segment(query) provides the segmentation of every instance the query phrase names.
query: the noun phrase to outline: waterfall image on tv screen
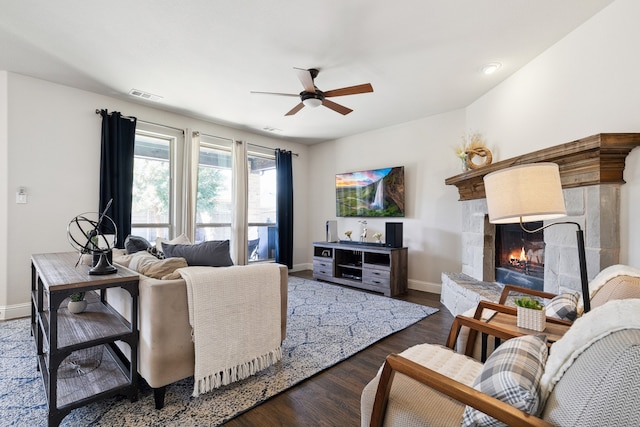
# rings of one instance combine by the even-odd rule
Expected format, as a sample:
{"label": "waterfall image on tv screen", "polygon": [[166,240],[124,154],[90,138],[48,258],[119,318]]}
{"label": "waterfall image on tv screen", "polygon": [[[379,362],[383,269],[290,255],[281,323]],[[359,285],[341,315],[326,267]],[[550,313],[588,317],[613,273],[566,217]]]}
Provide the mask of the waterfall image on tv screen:
{"label": "waterfall image on tv screen", "polygon": [[404,217],[404,167],[392,167],[379,169],[338,174],[336,176],[336,216],[341,217]]}

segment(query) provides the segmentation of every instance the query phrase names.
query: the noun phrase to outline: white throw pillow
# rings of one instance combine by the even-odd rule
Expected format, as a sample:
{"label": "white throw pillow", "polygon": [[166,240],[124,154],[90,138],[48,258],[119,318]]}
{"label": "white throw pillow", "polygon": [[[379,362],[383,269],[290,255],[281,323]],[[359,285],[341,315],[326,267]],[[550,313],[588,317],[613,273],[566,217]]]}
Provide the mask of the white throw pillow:
{"label": "white throw pillow", "polygon": [[184,233],[171,240],[165,239],[160,237],[156,238],[156,243],[155,243],[157,250],[162,251],[162,243],[175,244],[192,244],[192,243],[188,237],[184,234]]}

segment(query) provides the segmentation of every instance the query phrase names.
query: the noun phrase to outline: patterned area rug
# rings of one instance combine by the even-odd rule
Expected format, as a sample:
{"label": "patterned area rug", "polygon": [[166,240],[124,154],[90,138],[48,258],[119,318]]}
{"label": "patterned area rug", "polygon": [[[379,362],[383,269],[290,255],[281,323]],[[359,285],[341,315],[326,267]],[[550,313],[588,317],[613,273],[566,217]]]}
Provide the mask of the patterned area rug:
{"label": "patterned area rug", "polygon": [[[281,362],[250,378],[195,398],[191,397],[194,379],[185,379],[167,387],[165,406],[162,410],[155,410],[152,390],[145,384],[141,384],[138,402],[131,403],[127,398],[108,399],[72,411],[62,422],[62,426],[210,426],[219,425],[275,395],[355,354],[383,338],[403,329],[436,312],[436,309],[338,286],[294,277],[289,277],[289,292],[287,338],[283,344],[283,358]],[[35,346],[30,335],[28,318],[0,323],[0,424],[11,426],[46,426],[47,409],[42,382],[36,368]]]}

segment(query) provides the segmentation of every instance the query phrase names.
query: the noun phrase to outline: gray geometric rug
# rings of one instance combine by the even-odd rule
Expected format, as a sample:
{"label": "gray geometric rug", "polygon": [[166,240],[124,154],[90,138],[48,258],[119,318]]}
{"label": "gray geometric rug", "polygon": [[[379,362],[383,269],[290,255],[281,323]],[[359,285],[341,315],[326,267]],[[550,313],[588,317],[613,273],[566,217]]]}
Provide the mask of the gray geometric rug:
{"label": "gray geometric rug", "polygon": [[[213,426],[218,425],[246,411],[277,394],[353,355],[385,337],[403,329],[438,311],[436,309],[330,284],[289,276],[289,288],[287,337],[283,344],[283,357],[281,362],[249,378],[194,398],[190,396],[193,390],[193,379],[186,379],[168,386],[163,410],[155,410],[152,390],[142,381],[137,402],[130,403],[127,398],[112,398],[77,409],[66,416],[61,425],[66,426]],[[40,375],[36,370],[35,346],[29,331],[29,318],[0,322],[0,424],[4,426],[46,426],[47,407]]]}

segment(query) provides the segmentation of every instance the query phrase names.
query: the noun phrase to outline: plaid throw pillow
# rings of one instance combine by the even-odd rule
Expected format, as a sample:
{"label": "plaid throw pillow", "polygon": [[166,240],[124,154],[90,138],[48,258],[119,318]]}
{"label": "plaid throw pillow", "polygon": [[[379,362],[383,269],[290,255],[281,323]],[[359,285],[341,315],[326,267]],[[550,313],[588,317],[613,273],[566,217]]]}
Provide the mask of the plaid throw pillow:
{"label": "plaid throw pillow", "polygon": [[[523,411],[537,416],[541,409],[540,380],[543,373],[548,353],[546,342],[546,336],[542,335],[537,336],[529,335],[508,340],[492,353],[485,363],[482,371],[474,382],[473,387],[478,390]],[[465,409],[462,423],[462,427],[479,426],[505,426],[505,424],[467,405]]]}
{"label": "plaid throw pillow", "polygon": [[563,293],[556,296],[549,302],[545,308],[546,316],[570,321],[574,321],[577,316],[577,306],[580,295],[577,291],[573,293]]}

